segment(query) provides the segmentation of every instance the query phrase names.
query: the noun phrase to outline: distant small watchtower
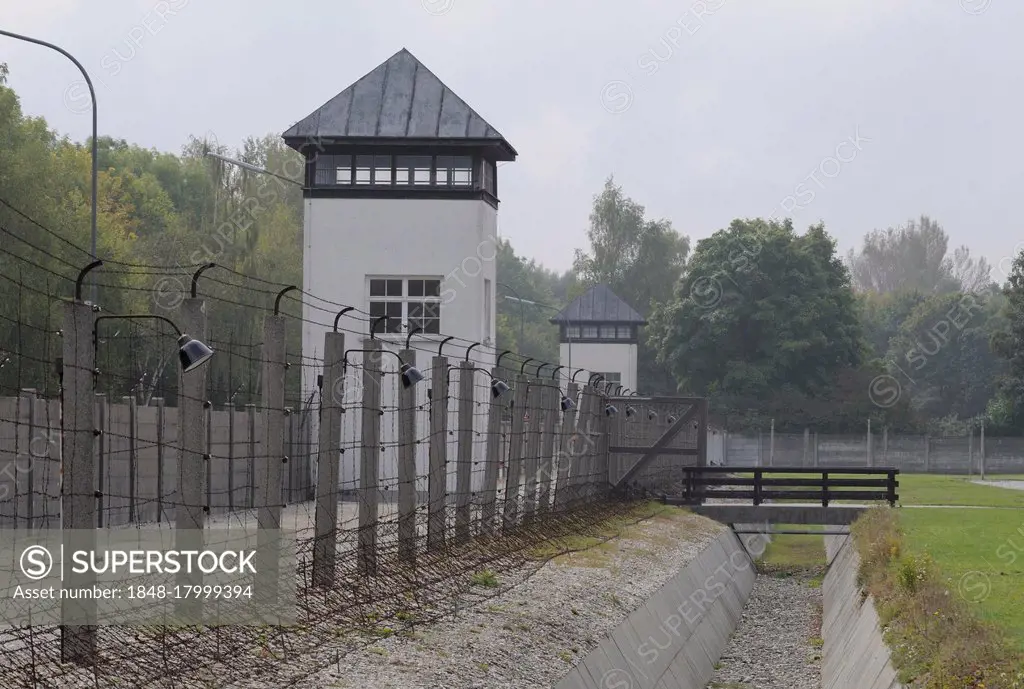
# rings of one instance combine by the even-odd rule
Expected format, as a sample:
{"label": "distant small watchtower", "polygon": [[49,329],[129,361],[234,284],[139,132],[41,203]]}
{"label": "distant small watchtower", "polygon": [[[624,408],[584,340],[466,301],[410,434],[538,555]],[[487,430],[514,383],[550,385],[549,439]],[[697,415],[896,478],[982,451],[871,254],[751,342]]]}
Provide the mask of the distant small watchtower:
{"label": "distant small watchtower", "polygon": [[581,368],[594,373],[599,373],[608,381],[616,383],[637,392],[637,381],[639,328],[647,324],[645,318],[620,298],[606,285],[594,285],[549,321],[560,326],[560,364],[570,368]]}

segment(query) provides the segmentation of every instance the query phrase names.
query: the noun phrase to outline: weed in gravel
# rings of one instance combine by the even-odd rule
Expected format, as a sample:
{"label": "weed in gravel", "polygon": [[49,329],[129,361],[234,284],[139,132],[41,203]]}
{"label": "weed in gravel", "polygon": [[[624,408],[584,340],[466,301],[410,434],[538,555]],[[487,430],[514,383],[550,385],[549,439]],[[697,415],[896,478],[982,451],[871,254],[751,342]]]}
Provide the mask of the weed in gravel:
{"label": "weed in gravel", "polygon": [[473,585],[488,588],[497,588],[500,584],[497,575],[491,570],[484,570],[474,574],[471,579]]}

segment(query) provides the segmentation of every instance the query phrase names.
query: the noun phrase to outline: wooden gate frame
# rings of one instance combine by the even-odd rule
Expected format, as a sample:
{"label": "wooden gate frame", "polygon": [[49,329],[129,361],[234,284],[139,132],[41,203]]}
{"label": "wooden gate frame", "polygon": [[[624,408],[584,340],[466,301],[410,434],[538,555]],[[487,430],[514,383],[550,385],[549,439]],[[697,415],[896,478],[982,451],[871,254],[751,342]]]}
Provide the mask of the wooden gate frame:
{"label": "wooden gate frame", "polygon": [[[700,397],[653,397],[646,399],[652,402],[665,402],[679,404],[690,404],[690,408],[675,421],[654,444],[648,447],[638,446],[631,447],[623,446],[612,446],[608,448],[609,454],[642,454],[641,458],[628,469],[618,481],[612,484],[614,490],[619,491],[629,484],[650,462],[660,455],[698,456],[698,466],[707,466],[707,443],[708,399]],[[691,421],[698,419],[697,448],[670,448],[666,447]]]}

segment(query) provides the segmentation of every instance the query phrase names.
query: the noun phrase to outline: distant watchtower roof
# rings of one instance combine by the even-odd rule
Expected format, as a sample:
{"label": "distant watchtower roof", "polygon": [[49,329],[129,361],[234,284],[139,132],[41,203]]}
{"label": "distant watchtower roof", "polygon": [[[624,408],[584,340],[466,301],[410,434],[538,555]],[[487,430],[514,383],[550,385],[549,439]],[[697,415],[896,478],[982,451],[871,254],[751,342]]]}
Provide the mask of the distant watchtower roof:
{"label": "distant watchtower roof", "polygon": [[576,325],[582,323],[609,323],[647,325],[647,321],[635,310],[611,291],[607,285],[600,284],[592,287],[572,302],[557,315],[550,319],[550,323]]}
{"label": "distant watchtower roof", "polygon": [[492,160],[513,161],[518,154],[498,131],[471,108],[404,47],[391,57],[282,134],[286,144],[298,150],[311,143],[418,146],[464,146],[485,149]]}

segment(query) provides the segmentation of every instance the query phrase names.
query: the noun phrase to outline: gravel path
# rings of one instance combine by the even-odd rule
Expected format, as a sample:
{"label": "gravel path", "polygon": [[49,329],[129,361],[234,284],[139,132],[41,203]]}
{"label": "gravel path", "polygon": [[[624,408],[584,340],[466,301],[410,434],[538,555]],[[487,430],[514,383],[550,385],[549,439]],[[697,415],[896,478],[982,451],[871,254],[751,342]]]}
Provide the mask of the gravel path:
{"label": "gravel path", "polygon": [[1024,481],[1020,480],[993,480],[989,481],[975,480],[973,483],[981,485],[1018,490],[1024,490]]}
{"label": "gravel path", "polygon": [[[659,517],[629,528],[627,534],[594,548],[548,561],[529,578],[494,598],[471,605],[442,620],[384,638],[366,641],[364,647],[349,652],[327,649],[308,661],[310,667],[330,665],[297,686],[306,689],[325,687],[359,689],[447,689],[466,688],[523,689],[552,686],[566,674],[620,622],[698,554],[723,529],[720,525],[698,516],[680,512],[668,517]],[[514,573],[503,573],[501,584],[515,579]]]}
{"label": "gravel path", "polygon": [[806,578],[796,576],[781,578],[759,574],[739,625],[721,659],[708,689],[820,689],[820,649],[811,642],[820,635],[821,588],[810,588]]}

